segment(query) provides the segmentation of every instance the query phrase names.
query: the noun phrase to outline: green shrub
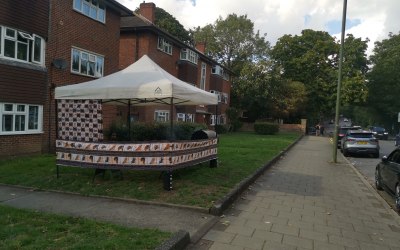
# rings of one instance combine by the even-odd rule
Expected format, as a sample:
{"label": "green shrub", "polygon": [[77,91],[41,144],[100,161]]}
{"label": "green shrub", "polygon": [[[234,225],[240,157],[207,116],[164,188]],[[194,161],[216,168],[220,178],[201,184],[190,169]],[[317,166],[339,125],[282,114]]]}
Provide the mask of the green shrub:
{"label": "green shrub", "polygon": [[255,132],[258,134],[270,135],[275,134],[279,132],[279,125],[277,124],[265,122],[255,122],[254,127]]}
{"label": "green shrub", "polygon": [[224,125],[217,124],[216,126],[215,124],[215,132],[218,134],[223,134],[227,133],[228,130],[226,126]]}
{"label": "green shrub", "polygon": [[107,129],[104,133],[106,140],[119,141],[133,141],[174,140],[190,140],[192,135],[194,131],[201,129],[207,129],[207,125],[203,124],[184,122],[179,122],[174,124],[173,130],[173,134],[171,137],[170,122],[163,123],[159,122],[151,123],[145,123],[135,122],[131,124],[130,135],[129,134],[128,128],[125,123],[119,122],[113,122],[108,130]]}

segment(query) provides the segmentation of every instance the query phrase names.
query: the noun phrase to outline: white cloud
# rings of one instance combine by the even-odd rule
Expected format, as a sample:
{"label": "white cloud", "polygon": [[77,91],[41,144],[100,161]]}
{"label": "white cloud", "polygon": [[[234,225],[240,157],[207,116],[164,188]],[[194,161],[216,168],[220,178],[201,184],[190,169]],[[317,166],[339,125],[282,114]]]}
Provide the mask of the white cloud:
{"label": "white cloud", "polygon": [[[294,35],[299,34],[303,29],[326,30],[326,25],[329,21],[336,20],[341,21],[343,6],[343,1],[321,0],[247,0],[243,1],[221,0],[216,1],[212,0],[196,0],[196,4],[194,7],[191,0],[152,0],[157,6],[164,9],[176,18],[186,28],[201,27],[214,22],[220,15],[223,19],[229,14],[234,13],[241,15],[247,14],[248,18],[254,22],[255,26],[255,30],[260,30],[261,34],[267,33],[267,39],[273,46],[279,38],[286,34],[290,34]],[[364,39],[368,37],[370,40],[368,52],[371,53],[374,42],[387,38],[389,32],[398,33],[400,29],[398,25],[400,22],[400,15],[397,14],[400,9],[400,1],[396,0],[352,0],[348,1],[347,12],[347,18],[352,20],[357,19],[361,20],[360,24],[350,28],[346,33],[351,33],[356,37],[360,37]],[[128,0],[118,0],[120,3],[133,10],[137,8],[142,1]],[[331,34],[339,39],[341,34]],[[307,23],[305,18],[307,15]]]}

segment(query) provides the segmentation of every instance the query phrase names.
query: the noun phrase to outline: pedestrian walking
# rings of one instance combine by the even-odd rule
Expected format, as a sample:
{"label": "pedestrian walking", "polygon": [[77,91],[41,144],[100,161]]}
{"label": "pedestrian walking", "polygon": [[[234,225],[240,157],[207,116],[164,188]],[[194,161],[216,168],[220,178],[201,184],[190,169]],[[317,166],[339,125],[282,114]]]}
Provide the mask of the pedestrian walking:
{"label": "pedestrian walking", "polygon": [[316,136],[319,136],[320,134],[320,127],[319,123],[315,126],[316,132]]}
{"label": "pedestrian walking", "polygon": [[324,134],[324,126],[322,125],[320,125],[320,135],[323,136]]}

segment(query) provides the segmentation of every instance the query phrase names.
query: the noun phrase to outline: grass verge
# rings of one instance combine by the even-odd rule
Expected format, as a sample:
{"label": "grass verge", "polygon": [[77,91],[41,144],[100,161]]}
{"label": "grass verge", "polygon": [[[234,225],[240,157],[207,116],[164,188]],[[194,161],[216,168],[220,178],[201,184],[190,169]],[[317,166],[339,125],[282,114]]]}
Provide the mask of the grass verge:
{"label": "grass verge", "polygon": [[223,197],[235,185],[261,167],[298,138],[300,134],[292,133],[279,133],[275,135],[260,135],[248,132],[244,133],[221,134],[219,143],[218,152],[219,168],[209,168],[207,164],[201,164],[193,167],[175,171],[173,183],[174,191],[164,191],[160,177],[160,172],[154,171],[123,171],[123,180],[113,177],[108,171],[104,179],[97,176],[94,182],[91,181],[95,170],[67,167],[60,167],[61,178],[57,179],[56,175],[55,158],[52,154],[33,157],[24,157],[0,161],[0,168],[3,172],[0,176],[0,183],[25,186],[48,190],[59,190],[80,193],[86,195],[101,195],[114,197],[129,198],[196,206],[209,208],[213,202]]}
{"label": "grass verge", "polygon": [[154,249],[171,236],[172,233],[162,232],[156,229],[137,229],[124,227],[107,223],[97,222],[91,220],[57,215],[52,215],[41,212],[32,211],[23,209],[17,209],[0,205],[0,245],[0,249]]}

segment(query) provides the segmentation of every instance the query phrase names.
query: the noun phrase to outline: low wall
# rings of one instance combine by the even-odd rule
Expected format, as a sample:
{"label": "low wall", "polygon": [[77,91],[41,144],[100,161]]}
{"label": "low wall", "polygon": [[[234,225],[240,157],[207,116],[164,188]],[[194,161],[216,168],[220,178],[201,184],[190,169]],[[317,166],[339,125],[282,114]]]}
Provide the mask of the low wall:
{"label": "low wall", "polygon": [[[279,129],[280,131],[293,132],[299,132],[305,134],[306,132],[306,123],[304,122],[301,123],[303,124],[279,124]],[[254,123],[243,123],[243,125],[240,131],[244,131],[249,132],[254,131]]]}

